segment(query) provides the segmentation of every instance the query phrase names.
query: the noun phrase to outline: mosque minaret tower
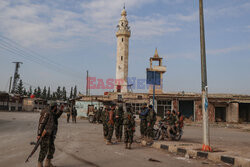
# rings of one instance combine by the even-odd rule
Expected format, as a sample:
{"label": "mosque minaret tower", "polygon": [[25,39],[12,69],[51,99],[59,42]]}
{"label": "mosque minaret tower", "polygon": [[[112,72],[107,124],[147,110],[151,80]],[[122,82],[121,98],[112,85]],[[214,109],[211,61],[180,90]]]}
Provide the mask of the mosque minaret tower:
{"label": "mosque minaret tower", "polygon": [[129,40],[131,33],[130,28],[128,25],[128,21],[126,17],[127,15],[127,13],[124,5],[124,7],[121,13],[121,17],[117,26],[118,29],[116,33],[117,41],[117,51],[116,70],[116,83],[115,92],[127,93],[128,91],[127,85],[128,85],[127,81],[128,75],[128,66],[129,46]]}

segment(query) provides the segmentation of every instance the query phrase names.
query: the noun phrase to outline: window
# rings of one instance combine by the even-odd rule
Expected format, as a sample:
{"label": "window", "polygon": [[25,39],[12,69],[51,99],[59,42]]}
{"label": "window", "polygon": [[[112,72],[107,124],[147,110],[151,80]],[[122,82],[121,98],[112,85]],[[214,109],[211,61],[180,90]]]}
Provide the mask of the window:
{"label": "window", "polygon": [[123,56],[121,56],[121,62],[123,60]]}
{"label": "window", "polygon": [[122,37],[122,41],[123,43],[123,39]]}

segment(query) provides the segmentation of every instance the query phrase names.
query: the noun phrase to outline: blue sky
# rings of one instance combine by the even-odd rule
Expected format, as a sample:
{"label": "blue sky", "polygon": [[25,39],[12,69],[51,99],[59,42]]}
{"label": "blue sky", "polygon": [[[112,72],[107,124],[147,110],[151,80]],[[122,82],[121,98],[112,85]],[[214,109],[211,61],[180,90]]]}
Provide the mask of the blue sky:
{"label": "blue sky", "polygon": [[[200,50],[199,35],[198,0],[80,0],[0,0],[0,45],[6,43],[1,36],[7,37],[13,45],[6,45],[10,47],[14,47],[13,41],[27,53],[26,57],[15,52],[10,52],[0,46],[0,90],[7,90],[9,77],[14,73],[14,65],[11,61],[20,61],[24,62],[20,69],[20,75],[25,83],[35,86],[51,86],[54,90],[58,85],[68,87],[77,85],[81,93],[85,92],[86,69],[94,77],[106,79],[115,77],[116,50],[116,41],[115,32],[123,5],[125,1],[128,18],[132,33],[129,46],[129,77],[145,78],[145,70],[149,65],[149,57],[153,56],[156,46],[160,56],[164,58],[163,64],[168,67],[164,77],[164,92],[200,92]],[[250,94],[250,79],[249,75],[250,69],[250,2],[246,0],[204,0],[208,80],[209,92],[216,93]],[[96,90],[91,92],[98,95],[106,90]],[[38,63],[30,62],[31,59]]]}

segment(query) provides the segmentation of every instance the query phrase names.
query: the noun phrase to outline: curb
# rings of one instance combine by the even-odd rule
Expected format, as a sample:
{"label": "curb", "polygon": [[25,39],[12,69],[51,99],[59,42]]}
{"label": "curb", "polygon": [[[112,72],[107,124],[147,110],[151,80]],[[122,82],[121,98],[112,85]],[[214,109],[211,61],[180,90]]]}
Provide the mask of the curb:
{"label": "curb", "polygon": [[[199,151],[192,149],[188,149],[180,147],[173,145],[169,145],[157,143],[153,143],[152,145],[149,145],[154,148],[163,150],[174,153],[177,153],[177,155],[192,157],[196,157],[210,160],[216,162],[221,162],[229,164],[236,167],[250,167],[250,159],[245,158],[241,157],[236,157],[232,156],[224,155],[221,153],[214,153]],[[144,146],[150,146],[145,142],[147,141],[143,141],[140,143]]]}

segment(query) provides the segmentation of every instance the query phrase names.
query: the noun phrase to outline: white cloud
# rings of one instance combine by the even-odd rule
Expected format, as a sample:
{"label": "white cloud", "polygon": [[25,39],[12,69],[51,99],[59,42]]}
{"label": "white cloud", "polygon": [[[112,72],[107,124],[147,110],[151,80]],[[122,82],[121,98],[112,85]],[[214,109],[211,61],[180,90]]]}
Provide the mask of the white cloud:
{"label": "white cloud", "polygon": [[132,32],[135,38],[142,38],[156,36],[164,35],[164,34],[176,32],[182,30],[174,24],[170,22],[166,21],[168,20],[160,16],[152,16],[150,17],[133,17],[134,22],[131,22]]}
{"label": "white cloud", "polygon": [[217,49],[209,50],[208,49],[207,54],[216,55],[228,54],[232,52],[240,51],[245,50],[250,50],[250,44],[245,44],[247,45],[236,46],[225,48]]}

